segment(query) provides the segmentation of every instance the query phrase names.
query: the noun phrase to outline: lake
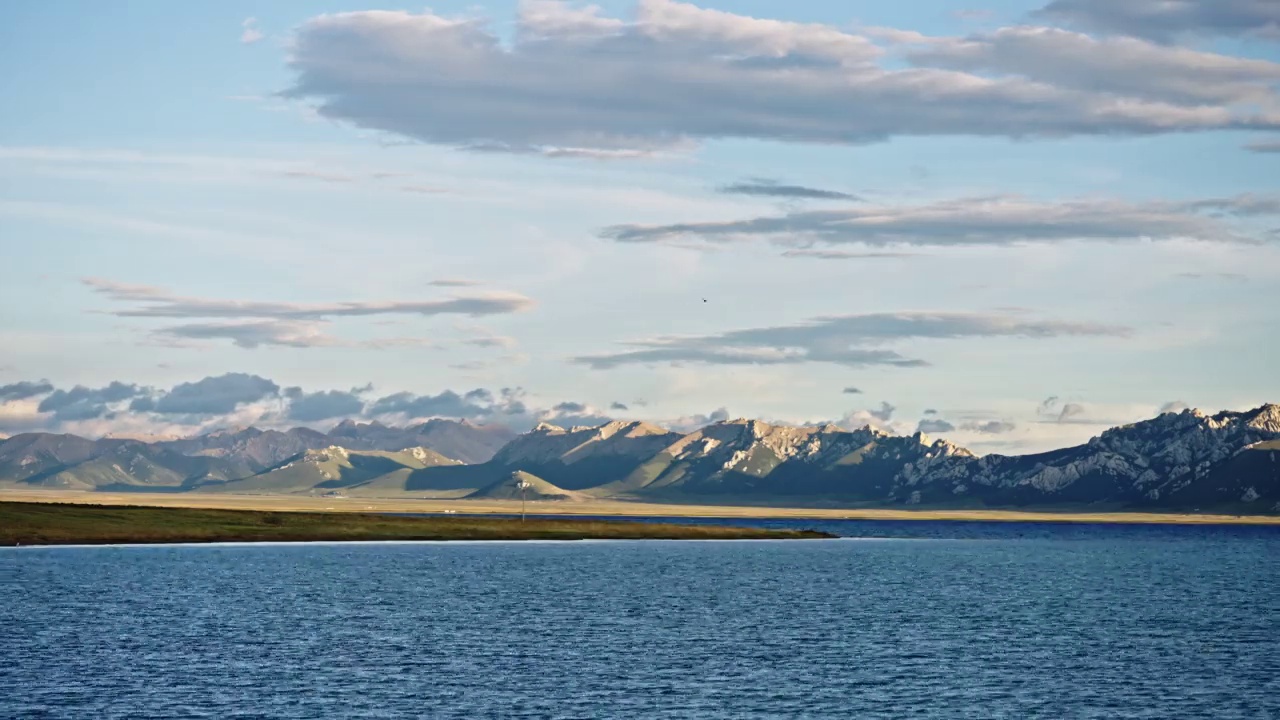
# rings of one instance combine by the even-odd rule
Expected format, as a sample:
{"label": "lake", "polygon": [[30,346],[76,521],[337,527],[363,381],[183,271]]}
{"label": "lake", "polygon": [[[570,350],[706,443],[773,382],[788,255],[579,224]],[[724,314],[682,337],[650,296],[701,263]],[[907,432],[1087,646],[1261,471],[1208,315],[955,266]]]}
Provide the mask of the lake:
{"label": "lake", "polygon": [[411,543],[0,548],[0,718],[389,718],[764,718],[1280,718],[1280,527],[1139,526],[733,519],[728,523],[817,528],[860,539],[732,542]]}

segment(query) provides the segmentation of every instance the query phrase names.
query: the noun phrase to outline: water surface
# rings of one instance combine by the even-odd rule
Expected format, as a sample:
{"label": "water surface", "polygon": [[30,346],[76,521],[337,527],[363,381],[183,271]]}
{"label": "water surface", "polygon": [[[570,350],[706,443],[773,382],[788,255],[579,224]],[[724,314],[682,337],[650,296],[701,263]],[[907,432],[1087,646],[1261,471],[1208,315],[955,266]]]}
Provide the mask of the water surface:
{"label": "water surface", "polygon": [[659,717],[1108,718],[1280,718],[1280,532],[1276,528],[953,523],[758,521],[771,527],[815,527],[850,535],[910,535],[913,539],[720,542],[716,541],[244,545],[0,549],[0,718],[318,717],[549,718]]}

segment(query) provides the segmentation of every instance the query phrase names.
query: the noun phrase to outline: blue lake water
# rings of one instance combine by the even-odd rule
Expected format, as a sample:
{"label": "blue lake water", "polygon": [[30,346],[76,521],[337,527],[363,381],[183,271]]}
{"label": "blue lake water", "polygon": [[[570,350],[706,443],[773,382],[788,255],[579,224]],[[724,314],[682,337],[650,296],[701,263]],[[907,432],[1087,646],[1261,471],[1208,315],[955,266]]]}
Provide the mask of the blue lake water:
{"label": "blue lake water", "polygon": [[1280,528],[1015,524],[758,521],[769,526],[820,527],[845,535],[899,538],[814,541],[330,544],[0,549],[0,718],[358,717],[489,718],[818,718],[1280,718]]}

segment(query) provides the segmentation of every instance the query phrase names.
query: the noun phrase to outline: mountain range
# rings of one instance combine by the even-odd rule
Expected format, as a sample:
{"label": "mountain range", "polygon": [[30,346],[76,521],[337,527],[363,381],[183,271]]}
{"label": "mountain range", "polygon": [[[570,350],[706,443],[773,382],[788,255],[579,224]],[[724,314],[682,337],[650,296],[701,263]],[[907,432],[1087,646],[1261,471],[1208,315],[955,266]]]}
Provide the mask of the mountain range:
{"label": "mountain range", "polygon": [[432,498],[518,498],[571,501],[599,499],[718,504],[764,504],[802,506],[887,506],[1215,510],[1242,513],[1280,513],[1280,405],[1266,405],[1251,411],[1210,414],[1191,409],[1108,430],[1083,445],[1033,455],[980,457],[952,443],[923,435],[895,436],[870,427],[850,431],[833,425],[796,427],[745,419],[718,422],[684,434],[646,423],[617,421],[594,427],[564,428],[543,424],[520,436],[500,427],[439,419],[405,428],[345,421],[326,433],[303,428],[281,431],[250,428],[154,442],[117,438],[94,439],[32,432],[0,441],[0,487],[155,492],[289,493]]}

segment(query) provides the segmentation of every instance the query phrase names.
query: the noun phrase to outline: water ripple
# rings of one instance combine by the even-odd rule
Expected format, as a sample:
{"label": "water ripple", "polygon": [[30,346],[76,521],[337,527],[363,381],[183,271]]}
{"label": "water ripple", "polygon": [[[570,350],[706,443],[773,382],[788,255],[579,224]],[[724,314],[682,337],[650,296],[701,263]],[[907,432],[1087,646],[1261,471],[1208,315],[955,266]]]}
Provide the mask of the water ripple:
{"label": "water ripple", "polygon": [[1099,531],[1087,538],[1070,529],[988,538],[993,542],[875,542],[241,545],[26,549],[0,552],[0,718],[400,718],[764,718],[1274,718],[1280,715],[1280,546],[1276,535]]}

